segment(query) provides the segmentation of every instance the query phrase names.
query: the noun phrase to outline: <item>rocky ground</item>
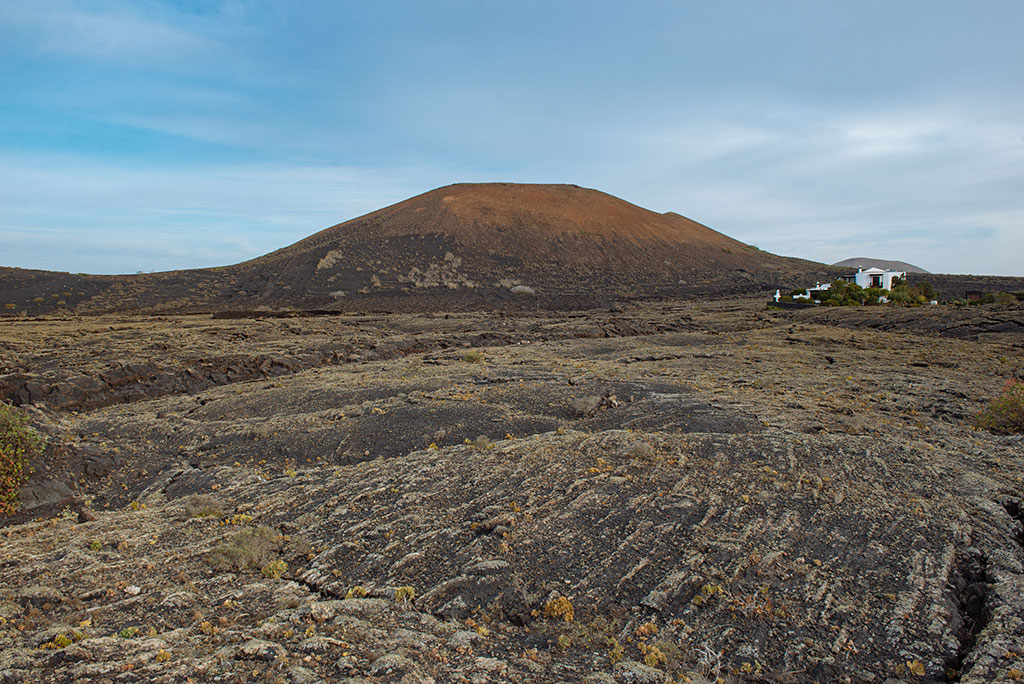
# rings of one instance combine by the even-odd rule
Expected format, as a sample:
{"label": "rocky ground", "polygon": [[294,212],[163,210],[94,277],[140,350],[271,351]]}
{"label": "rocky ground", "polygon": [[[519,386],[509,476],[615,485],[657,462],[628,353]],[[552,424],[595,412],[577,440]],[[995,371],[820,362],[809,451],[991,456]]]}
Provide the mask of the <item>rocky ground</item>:
{"label": "rocky ground", "polygon": [[9,320],[0,327],[0,394],[23,406],[51,443],[23,497],[28,507],[0,531],[0,681],[701,682],[1004,682],[1024,680],[1024,440],[976,430],[970,420],[1011,378],[1024,379],[1022,309],[1008,307],[771,311],[762,302],[658,303],[559,315],[541,313],[213,319],[207,316]]}

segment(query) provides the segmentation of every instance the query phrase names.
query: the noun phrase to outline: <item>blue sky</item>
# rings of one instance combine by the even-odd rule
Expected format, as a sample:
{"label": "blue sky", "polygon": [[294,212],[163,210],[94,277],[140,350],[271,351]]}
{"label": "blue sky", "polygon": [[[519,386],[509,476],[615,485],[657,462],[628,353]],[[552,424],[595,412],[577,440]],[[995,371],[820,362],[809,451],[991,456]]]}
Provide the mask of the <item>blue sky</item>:
{"label": "blue sky", "polygon": [[861,255],[906,260],[932,271],[1024,275],[1024,3],[1017,0],[682,1],[646,2],[483,0],[324,2],[285,0],[4,0],[0,5],[0,264],[105,274],[228,264],[257,256],[336,223],[445,184],[464,181],[568,182],[599,189],[656,211],[676,211],[765,250],[828,262]]}

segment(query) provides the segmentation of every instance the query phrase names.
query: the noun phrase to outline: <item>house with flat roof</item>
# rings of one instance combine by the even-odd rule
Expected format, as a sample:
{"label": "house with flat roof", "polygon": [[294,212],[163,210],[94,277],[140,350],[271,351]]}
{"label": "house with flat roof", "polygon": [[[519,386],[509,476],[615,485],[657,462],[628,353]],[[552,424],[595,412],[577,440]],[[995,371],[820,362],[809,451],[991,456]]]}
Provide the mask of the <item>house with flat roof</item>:
{"label": "house with flat roof", "polygon": [[892,289],[892,285],[894,280],[906,277],[906,272],[873,267],[868,269],[858,268],[857,273],[853,274],[840,276],[839,279],[856,284],[865,289],[870,288],[881,288],[887,290]]}

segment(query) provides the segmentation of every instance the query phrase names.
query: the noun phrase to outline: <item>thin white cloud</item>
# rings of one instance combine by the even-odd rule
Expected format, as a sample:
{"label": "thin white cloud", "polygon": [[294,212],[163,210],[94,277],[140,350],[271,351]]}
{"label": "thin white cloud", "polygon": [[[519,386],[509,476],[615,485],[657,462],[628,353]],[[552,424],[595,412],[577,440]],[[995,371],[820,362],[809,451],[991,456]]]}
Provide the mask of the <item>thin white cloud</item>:
{"label": "thin white cloud", "polygon": [[1020,187],[1024,187],[1024,144],[1015,143],[1013,124],[993,116],[983,123],[972,118],[973,112],[936,107],[848,112],[796,108],[791,104],[765,103],[764,116],[738,115],[723,108],[716,120],[695,116],[632,134],[627,130],[609,138],[618,155],[614,162],[595,166],[592,159],[582,159],[577,168],[584,182],[660,211],[677,210],[737,238],[773,252],[831,262],[857,255],[907,260],[934,271],[1021,274],[1017,248],[1024,239],[1024,210],[1015,210]]}
{"label": "thin white cloud", "polygon": [[211,53],[219,48],[217,41],[203,35],[193,26],[175,25],[168,17],[147,16],[122,3],[103,3],[98,6],[72,2],[45,2],[10,0],[0,17],[0,26],[9,36],[21,36],[18,42],[39,53],[80,58],[109,60],[157,60],[165,62],[186,57],[193,60],[197,55]]}
{"label": "thin white cloud", "polygon": [[[581,48],[589,44],[549,24],[525,53],[520,38],[538,32],[516,9],[507,10],[519,31],[505,34],[501,22],[467,39],[463,25],[441,20],[456,12],[452,4],[424,12],[411,2],[401,20],[380,29],[387,12],[371,5],[308,8],[285,2],[267,2],[251,13],[252,2],[194,3],[194,14],[173,3],[120,0],[4,0],[0,8],[0,60],[9,55],[30,64],[15,101],[26,105],[9,119],[14,142],[0,154],[0,262],[83,271],[90,235],[104,244],[105,271],[221,264],[271,250],[328,225],[446,183],[463,180],[580,183],[659,211],[677,211],[766,250],[829,261],[860,255],[905,259],[934,270],[1020,273],[1022,223],[1019,196],[1024,183],[1024,111],[1018,90],[1019,50],[982,14],[956,10],[986,40],[941,68],[921,67],[940,41],[905,35],[898,22],[880,26],[894,38],[885,55],[858,43],[823,50],[821,65],[773,43],[749,54],[777,54],[781,61],[749,62],[735,46],[757,47],[763,27],[739,37],[730,21],[725,32],[694,33],[683,47],[667,23],[663,35],[633,10],[618,19],[642,28],[646,43],[603,41],[600,56]],[[800,16],[770,10],[769,23],[804,36]],[[597,11],[586,16],[613,36],[629,38]],[[846,32],[844,11],[820,10]],[[69,149],[63,158],[30,151],[34,140],[40,149]],[[896,10],[909,27],[920,22],[916,10]],[[60,88],[49,88],[50,69],[68,81]],[[898,87],[907,74],[914,74],[912,94]],[[834,78],[837,65],[850,70],[850,80]],[[67,231],[47,243],[48,227]],[[946,36],[945,20],[928,30]],[[986,52],[994,41],[1004,58]],[[194,167],[180,160],[194,153]]]}

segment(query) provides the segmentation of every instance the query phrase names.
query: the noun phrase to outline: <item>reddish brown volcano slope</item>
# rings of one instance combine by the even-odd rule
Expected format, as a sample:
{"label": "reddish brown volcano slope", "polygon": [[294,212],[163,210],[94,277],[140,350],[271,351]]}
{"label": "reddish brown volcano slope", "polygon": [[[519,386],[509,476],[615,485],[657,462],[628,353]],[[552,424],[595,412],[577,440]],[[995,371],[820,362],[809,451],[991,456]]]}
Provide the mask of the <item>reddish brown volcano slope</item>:
{"label": "reddish brown volcano slope", "polygon": [[742,248],[746,245],[676,214],[658,214],[598,191],[570,185],[491,184],[462,184],[444,187],[412,198],[365,216],[329,228],[271,256],[357,239],[369,235],[379,238],[400,238],[412,236],[443,235],[462,245],[493,249],[500,243],[508,256],[559,251],[556,246],[560,240],[579,239],[599,245],[611,242],[643,247],[656,243],[694,247]]}
{"label": "reddish brown volcano slope", "polygon": [[601,192],[570,185],[493,184],[452,184],[324,230],[290,246],[251,261],[223,268],[117,278],[117,283],[79,308],[84,311],[146,307],[167,310],[339,309],[348,310],[434,310],[512,306],[572,308],[595,306],[620,298],[754,293],[824,279],[838,271],[820,264],[767,254],[675,213],[658,214]]}
{"label": "reddish brown volcano slope", "polygon": [[[638,244],[658,240],[669,243],[714,242],[726,247],[740,244],[706,227],[674,214],[658,214],[604,193],[571,185],[536,185],[493,183],[453,185],[423,194],[335,228],[343,230],[356,229],[367,221],[380,221],[380,233],[389,236],[420,234],[425,232],[440,233],[471,242],[493,231],[521,229],[532,233],[530,243],[536,243],[568,234],[584,235],[592,238],[623,239]],[[335,236],[336,229],[329,229],[320,235]]]}
{"label": "reddish brown volcano slope", "polygon": [[399,300],[447,302],[456,306],[530,300],[558,306],[581,306],[621,297],[753,292],[812,278],[826,266],[767,254],[675,213],[658,214],[598,191],[567,185],[528,185],[497,183],[449,185],[325,230],[291,246],[233,268],[241,272],[249,294],[272,303],[284,295],[260,284],[282,282],[294,289],[300,284],[311,305],[348,307],[359,301],[390,310]]}

